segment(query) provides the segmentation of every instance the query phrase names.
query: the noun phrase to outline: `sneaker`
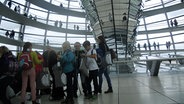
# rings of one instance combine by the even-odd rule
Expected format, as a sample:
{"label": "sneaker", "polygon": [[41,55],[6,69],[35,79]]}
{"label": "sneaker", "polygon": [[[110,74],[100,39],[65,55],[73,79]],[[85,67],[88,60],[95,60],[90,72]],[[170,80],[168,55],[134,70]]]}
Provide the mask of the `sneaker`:
{"label": "sneaker", "polygon": [[85,96],[85,99],[91,99],[93,96],[89,94],[90,95]]}
{"label": "sneaker", "polygon": [[101,94],[102,92],[102,90],[100,90],[97,92]]}
{"label": "sneaker", "polygon": [[96,94],[94,94],[91,99],[94,99],[92,100],[97,99],[98,95]]}
{"label": "sneaker", "polygon": [[108,89],[108,90],[103,93],[113,93],[113,90],[112,89]]}
{"label": "sneaker", "polygon": [[65,98],[63,97],[54,97],[50,96],[49,99],[51,101],[60,100]]}

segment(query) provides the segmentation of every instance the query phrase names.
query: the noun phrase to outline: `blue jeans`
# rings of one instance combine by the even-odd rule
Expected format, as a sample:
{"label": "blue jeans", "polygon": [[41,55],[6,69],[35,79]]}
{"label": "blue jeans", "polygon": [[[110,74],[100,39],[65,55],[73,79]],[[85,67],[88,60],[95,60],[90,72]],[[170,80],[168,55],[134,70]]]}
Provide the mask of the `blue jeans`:
{"label": "blue jeans", "polygon": [[110,74],[109,69],[108,71],[106,66],[106,69],[100,69],[99,72],[99,90],[103,89],[102,88],[103,78],[103,73],[105,77],[108,85],[108,88],[112,88],[111,80],[109,76],[109,72]]}

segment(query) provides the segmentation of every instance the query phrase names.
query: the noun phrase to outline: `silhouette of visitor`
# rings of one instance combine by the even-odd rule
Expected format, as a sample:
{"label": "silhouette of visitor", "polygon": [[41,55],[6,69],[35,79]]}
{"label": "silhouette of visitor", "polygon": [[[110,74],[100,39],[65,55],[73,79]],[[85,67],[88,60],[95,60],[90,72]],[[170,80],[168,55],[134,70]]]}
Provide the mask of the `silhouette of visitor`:
{"label": "silhouette of visitor", "polygon": [[24,11],[24,16],[27,17],[28,17],[28,15],[27,11]]}
{"label": "silhouette of visitor", "polygon": [[35,14],[35,17],[33,18],[36,22],[37,19],[37,16]]}
{"label": "silhouette of visitor", "polygon": [[159,46],[160,46],[158,41],[157,46],[157,47],[159,51]]}
{"label": "silhouette of visitor", "polygon": [[61,20],[60,22],[59,20],[59,27],[62,28],[62,24],[63,25]]}
{"label": "silhouette of visitor", "polygon": [[137,46],[140,51],[140,43],[138,43],[138,46]]}
{"label": "silhouette of visitor", "polygon": [[88,31],[90,31],[90,26],[88,24]]}
{"label": "silhouette of visitor", "polygon": [[113,18],[112,19],[112,15],[113,14],[109,13],[109,21],[112,22]]}
{"label": "silhouette of visitor", "polygon": [[6,30],[5,36],[8,37],[10,35],[8,30],[7,32]]}
{"label": "silhouette of visitor", "polygon": [[14,39],[15,34],[14,30],[12,30],[9,36],[11,39]]}
{"label": "silhouette of visitor", "polygon": [[166,40],[166,47],[168,51],[168,42]]}
{"label": "silhouette of visitor", "polygon": [[12,4],[12,1],[10,0],[8,3],[8,7],[11,8]]}
{"label": "silhouette of visitor", "polygon": [[18,13],[17,6],[15,6],[14,10],[17,14],[17,11]]}
{"label": "silhouette of visitor", "polygon": [[34,17],[30,14],[29,17],[31,19]]}
{"label": "silhouette of visitor", "polygon": [[74,25],[74,31],[76,29],[76,25]]}
{"label": "silhouette of visitor", "polygon": [[171,27],[173,27],[173,21],[171,19],[170,22]]}
{"label": "silhouette of visitor", "polygon": [[100,21],[101,25],[105,24],[104,23],[102,19]]}
{"label": "silhouette of visitor", "polygon": [[18,5],[17,8],[17,12],[20,13],[20,5]]}
{"label": "silhouette of visitor", "polygon": [[123,21],[126,21],[127,20],[126,13],[123,13]]}
{"label": "silhouette of visitor", "polygon": [[176,19],[174,19],[174,25],[177,26],[178,26],[178,23]]}
{"label": "silhouette of visitor", "polygon": [[145,49],[146,50],[147,50],[147,46],[145,42],[143,46]]}
{"label": "silhouette of visitor", "polygon": [[156,43],[154,41],[154,44],[153,42],[154,50],[156,50]]}
{"label": "silhouette of visitor", "polygon": [[57,28],[58,25],[58,21],[55,21],[55,25]]}
{"label": "silhouette of visitor", "polygon": [[172,42],[168,41],[168,50],[170,50],[171,43]]}
{"label": "silhouette of visitor", "polygon": [[47,46],[49,46],[49,40],[47,38]]}
{"label": "silhouette of visitor", "polygon": [[63,7],[63,4],[61,2],[60,7]]}
{"label": "silhouette of visitor", "polygon": [[79,26],[77,24],[77,30],[79,30]]}
{"label": "silhouette of visitor", "polygon": [[23,33],[19,33],[21,34],[19,36],[21,41],[23,41]]}
{"label": "silhouette of visitor", "polygon": [[149,50],[151,50],[151,46],[150,42],[148,42],[148,46]]}

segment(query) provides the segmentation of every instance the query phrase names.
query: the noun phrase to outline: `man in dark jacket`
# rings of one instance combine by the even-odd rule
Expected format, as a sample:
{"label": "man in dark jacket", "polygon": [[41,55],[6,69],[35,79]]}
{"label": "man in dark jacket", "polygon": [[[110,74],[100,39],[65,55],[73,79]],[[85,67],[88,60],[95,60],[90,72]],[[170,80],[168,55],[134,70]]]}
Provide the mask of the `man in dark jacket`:
{"label": "man in dark jacket", "polygon": [[8,86],[9,85],[10,85],[13,80],[13,76],[10,75],[12,74],[8,74],[9,64],[7,57],[8,54],[12,54],[8,49],[7,47],[3,46],[1,46],[0,49],[0,67],[1,65],[0,72],[0,99],[3,103],[4,104],[11,104],[11,102],[9,98],[7,98],[6,93],[6,89]]}

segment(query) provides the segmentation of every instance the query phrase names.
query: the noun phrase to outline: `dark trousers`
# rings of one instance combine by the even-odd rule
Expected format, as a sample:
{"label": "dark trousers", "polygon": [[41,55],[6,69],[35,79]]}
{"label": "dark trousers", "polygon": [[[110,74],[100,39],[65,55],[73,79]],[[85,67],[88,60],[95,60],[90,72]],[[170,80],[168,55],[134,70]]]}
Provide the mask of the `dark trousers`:
{"label": "dark trousers", "polygon": [[0,99],[2,100],[3,104],[11,104],[10,99],[7,98],[6,93],[6,89],[8,85],[10,85],[13,80],[13,77],[9,76],[7,76],[1,79],[0,80]]}
{"label": "dark trousers", "polygon": [[76,94],[77,94],[78,86],[78,72],[79,71],[75,70],[73,72],[73,86],[72,84],[73,88],[73,92]]}
{"label": "dark trousers", "polygon": [[55,82],[55,78],[52,68],[52,66],[49,66],[49,71],[52,78],[52,83],[53,81],[52,86],[52,91],[51,95],[53,98],[57,96],[53,95],[57,92],[55,92],[56,87]]}
{"label": "dark trousers", "polygon": [[52,75],[53,82],[52,80],[53,84],[52,82],[53,87],[52,85],[52,91],[51,96],[55,99],[63,98],[64,96],[64,91],[62,87],[60,87],[56,88],[56,86],[55,82],[56,82],[54,73],[52,67],[53,66],[49,66],[49,70],[51,77]]}
{"label": "dark trousers", "polygon": [[67,99],[73,99],[73,88],[72,87],[73,83],[72,78],[73,80],[73,70],[72,72],[66,73],[67,81]]}
{"label": "dark trousers", "polygon": [[91,95],[92,95],[92,91],[91,82],[93,79],[94,90],[94,94],[98,94],[98,82],[97,78],[98,74],[98,69],[96,70],[89,71],[89,76],[86,81],[87,81],[87,86],[88,94]]}

